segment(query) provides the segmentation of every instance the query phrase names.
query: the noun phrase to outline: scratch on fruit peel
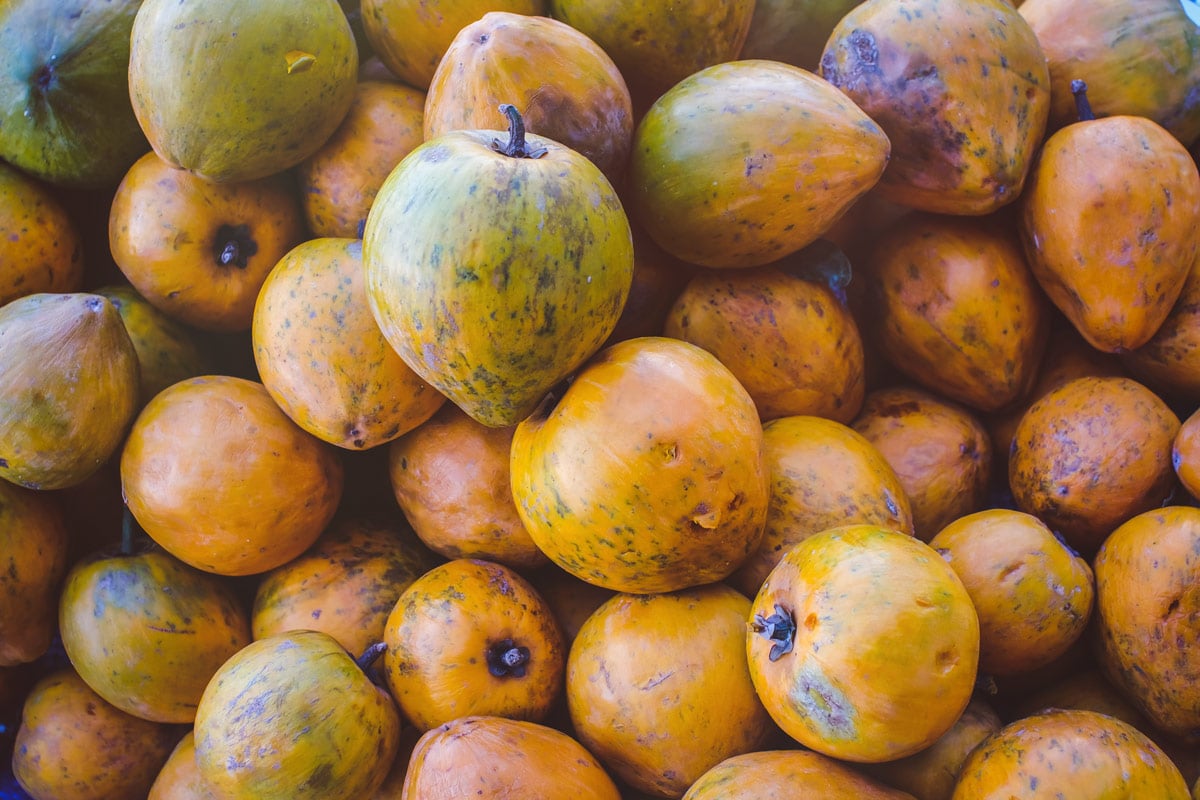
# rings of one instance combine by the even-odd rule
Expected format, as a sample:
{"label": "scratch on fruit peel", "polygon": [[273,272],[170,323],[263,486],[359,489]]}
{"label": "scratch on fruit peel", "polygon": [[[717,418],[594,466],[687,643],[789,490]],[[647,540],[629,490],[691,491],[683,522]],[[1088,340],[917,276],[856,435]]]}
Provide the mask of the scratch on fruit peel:
{"label": "scratch on fruit peel", "polygon": [[296,50],[290,50],[285,55],[285,59],[287,66],[287,73],[292,74],[305,71],[311,67],[315,62],[315,56],[304,51]]}
{"label": "scratch on fruit peel", "polygon": [[799,669],[793,680],[789,698],[795,708],[813,729],[826,740],[846,740],[856,737],[856,723],[854,710],[844,693],[833,684],[815,664],[807,663]]}

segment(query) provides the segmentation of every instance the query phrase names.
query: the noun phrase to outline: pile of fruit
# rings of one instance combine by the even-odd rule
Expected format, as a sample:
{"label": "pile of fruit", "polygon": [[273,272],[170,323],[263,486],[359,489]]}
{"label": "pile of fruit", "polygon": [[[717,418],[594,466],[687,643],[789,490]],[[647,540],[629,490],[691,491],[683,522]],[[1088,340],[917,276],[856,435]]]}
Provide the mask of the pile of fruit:
{"label": "pile of fruit", "polygon": [[1163,798],[1200,798],[1200,29],[1187,0],[694,0],[686,4],[605,0],[7,0],[0,12],[0,800],[450,800],[454,798]]}

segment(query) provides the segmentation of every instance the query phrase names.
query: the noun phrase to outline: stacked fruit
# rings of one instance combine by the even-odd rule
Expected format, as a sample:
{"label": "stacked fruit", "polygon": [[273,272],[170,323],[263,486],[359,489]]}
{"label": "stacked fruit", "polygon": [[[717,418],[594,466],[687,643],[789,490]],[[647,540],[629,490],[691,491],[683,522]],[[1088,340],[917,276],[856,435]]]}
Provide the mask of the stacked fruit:
{"label": "stacked fruit", "polygon": [[1200,29],[1177,0],[828,0],[695,0],[691,3],[264,0],[14,0],[0,7],[0,704],[0,738],[16,784],[0,795],[60,800],[143,798],[772,797],[987,798],[1200,796],[1200,372],[1200,101]]}

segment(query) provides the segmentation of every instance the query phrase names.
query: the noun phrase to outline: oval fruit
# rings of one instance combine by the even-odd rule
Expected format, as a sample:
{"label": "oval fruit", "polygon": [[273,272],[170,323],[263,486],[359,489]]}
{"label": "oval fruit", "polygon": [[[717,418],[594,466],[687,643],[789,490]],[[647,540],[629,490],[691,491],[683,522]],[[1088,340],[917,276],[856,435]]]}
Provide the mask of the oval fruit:
{"label": "oval fruit", "polygon": [[766,750],[733,756],[712,767],[695,781],[683,796],[683,800],[765,800],[812,797],[824,800],[913,800],[912,795],[886,786],[829,757],[807,750]]}
{"label": "oval fruit", "polygon": [[82,288],[84,277],[82,236],[70,212],[46,186],[6,163],[0,162],[0,306],[22,296],[41,292],[62,293],[77,291]]}
{"label": "oval fruit", "polygon": [[0,668],[35,662],[48,651],[56,632],[56,616],[61,582],[68,569],[68,530],[59,507],[52,496],[0,480]]}

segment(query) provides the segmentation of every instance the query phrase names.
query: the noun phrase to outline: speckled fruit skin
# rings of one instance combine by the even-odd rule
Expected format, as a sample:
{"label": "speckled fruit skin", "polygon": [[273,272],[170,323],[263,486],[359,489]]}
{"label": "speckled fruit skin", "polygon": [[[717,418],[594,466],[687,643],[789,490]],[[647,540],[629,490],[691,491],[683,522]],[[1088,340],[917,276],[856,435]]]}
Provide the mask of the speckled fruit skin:
{"label": "speckled fruit skin", "polygon": [[1129,697],[1158,728],[1195,745],[1200,739],[1200,661],[1186,644],[1196,640],[1198,631],[1197,614],[1200,602],[1200,509],[1187,506],[1171,506],[1141,513],[1116,528],[1106,540],[1095,558],[1100,663],[1109,679]]}
{"label": "speckled fruit skin", "polygon": [[280,410],[261,383],[233,376],[209,375],[183,380],[160,393],[140,412],[125,441],[120,458],[121,489],[131,512],[150,537],[179,559],[202,570],[224,575],[250,575],[273,569],[299,555],[315,541],[333,517],[343,493],[344,467],[333,448],[300,429]]}
{"label": "speckled fruit skin", "polygon": [[845,424],[815,416],[794,416],[775,419],[763,425],[764,448],[770,477],[770,502],[763,537],[757,549],[728,580],[747,596],[753,597],[770,571],[790,548],[807,537],[833,527],[855,523],[874,524],[911,535],[914,531],[912,511],[908,496],[890,464],[872,443]]}
{"label": "speckled fruit skin", "polygon": [[[763,703],[784,732],[812,750],[847,761],[873,763],[906,757],[929,746],[950,729],[967,705],[975,686],[979,652],[979,621],[967,591],[949,565],[928,545],[910,536],[873,525],[850,525],[823,531],[793,546],[768,576],[752,603],[746,642],[751,677]],[[792,650],[769,657],[780,649],[764,623],[783,609],[795,626]]]}
{"label": "speckled fruit skin", "polygon": [[1173,442],[1182,422],[1160,398],[1140,383],[1124,377],[1079,377],[1052,390],[1030,406],[1017,425],[1010,454],[1008,481],[1017,508],[1038,517],[1065,537],[1073,548],[1090,558],[1115,527],[1135,515],[1163,504],[1173,491],[1175,478],[1171,460]]}
{"label": "speckled fruit skin", "polygon": [[[550,609],[535,588],[517,572],[502,565],[478,559],[455,559],[428,570],[401,594],[387,619],[383,640],[388,647],[383,659],[383,672],[390,691],[406,718],[421,730],[428,730],[463,716],[483,714],[539,722],[546,717],[561,691],[566,653],[562,633]],[[525,661],[518,669],[505,670],[495,659],[513,647],[526,648]]]}
{"label": "speckled fruit skin", "polygon": [[1017,199],[1044,133],[1050,106],[1050,78],[1044,55],[1034,32],[1014,6],[1002,0],[868,0],[848,12],[833,30],[822,54],[819,74],[844,92],[879,124],[892,142],[892,160],[879,183],[880,193],[892,202],[935,213],[984,215]]}
{"label": "speckled fruit skin", "polygon": [[616,343],[602,351],[578,373],[557,403],[549,403],[518,425],[512,441],[510,478],[519,513],[534,542],[560,567],[583,580],[618,591],[641,593],[672,591],[719,580],[731,574],[758,546],[766,520],[769,492],[761,423],[751,398],[729,370],[707,351],[688,343],[664,337],[640,337]]}
{"label": "speckled fruit skin", "polygon": [[1089,563],[1065,546],[1043,522],[1031,515],[1011,509],[993,508],[962,516],[940,530],[928,543],[944,557],[966,586],[981,620],[980,672],[994,676],[1028,672],[1047,665],[1064,654],[1082,636],[1092,614],[1095,584]]}
{"label": "speckled fruit skin", "polygon": [[793,798],[819,797],[823,800],[915,800],[911,794],[884,785],[831,758],[809,750],[764,750],[730,757],[708,770],[691,785],[683,796],[683,800],[789,800]]}
{"label": "speckled fruit skin", "polygon": [[0,481],[0,667],[10,667],[35,661],[47,651],[55,634],[57,609],[61,582],[68,568],[69,533],[56,499],[51,495],[20,487],[6,481]]}
{"label": "speckled fruit skin", "polygon": [[72,216],[47,186],[6,163],[0,162],[0,297],[0,306],[23,295],[41,292],[70,292],[79,290],[83,287],[84,271],[82,239]]}
{"label": "speckled fruit skin", "polygon": [[888,163],[891,144],[878,125],[844,95],[809,71],[768,60],[745,60],[713,65],[685,78],[660,97],[641,119],[635,131],[629,181],[630,204],[637,219],[664,250],[691,264],[729,268],[767,265],[810,244],[825,233],[852,204],[878,182]]}
{"label": "speckled fruit skin", "polygon": [[202,780],[223,800],[273,800],[319,798],[323,800],[354,800],[369,796],[383,781],[399,746],[401,718],[387,690],[375,685],[347,651],[329,635],[314,631],[292,631],[255,641],[243,648],[222,665],[203,692],[195,721],[195,758]]}
{"label": "speckled fruit skin", "polygon": [[193,569],[157,547],[136,553],[101,552],[77,562],[66,576],[58,607],[59,632],[69,659],[90,687],[116,707],[139,718],[168,723],[192,723],[203,688],[223,662],[252,640],[248,611],[231,584],[216,576]]}
{"label": "speckled fruit skin", "polygon": [[133,717],[103,700],[69,667],[51,671],[32,687],[25,701],[13,751],[12,771],[20,785],[34,800],[143,800],[181,734],[177,727]]}
{"label": "speckled fruit skin", "polygon": [[1178,299],[1153,336],[1143,346],[1119,355],[1121,365],[1132,375],[1165,398],[1200,405],[1200,258],[1189,273]]}
{"label": "speckled fruit skin", "polygon": [[585,621],[571,647],[566,674],[566,698],[573,730],[579,741],[627,785],[655,796],[678,797],[704,772],[726,758],[758,749],[772,730],[770,718],[755,693],[745,660],[745,625],[750,606],[748,598],[732,588],[719,583],[691,589],[651,595],[618,594],[606,601]]}
{"label": "speckled fruit skin", "polygon": [[1014,231],[993,219],[913,213],[893,225],[874,245],[866,272],[873,312],[869,326],[881,353],[904,375],[946,398],[984,412],[994,412],[1022,398],[1031,388],[1047,342],[1050,308],[1030,270]]}
{"label": "speckled fruit skin", "polygon": [[425,733],[414,747],[400,800],[455,800],[475,794],[498,800],[520,800],[538,797],[561,797],[579,800],[620,800],[622,795],[605,770],[581,744],[566,733],[537,723],[492,716],[473,715],[454,720]]}
{"label": "speckled fruit skin", "polygon": [[1089,798],[1160,798],[1164,800],[1190,800],[1190,791],[1175,765],[1149,738],[1123,721],[1095,712],[1079,710],[1051,710],[1010,723],[975,749],[966,760],[952,800],[1008,800],[1013,797],[1038,798],[1072,797]]}
{"label": "speckled fruit skin", "polygon": [[527,130],[565,145],[590,159],[614,184],[619,184],[628,161],[634,126],[632,103],[625,80],[611,58],[597,43],[568,24],[550,18],[493,10],[460,30],[450,44],[430,82],[424,117],[424,135],[427,140],[450,130],[504,128],[504,117],[496,110],[500,103],[513,103],[523,115]]}
{"label": "speckled fruit skin", "polygon": [[549,390],[596,352],[615,326],[630,288],[633,269],[632,233],[616,191],[598,168],[577,152],[534,134],[525,138],[528,148],[546,148],[540,157],[512,157],[497,151],[509,137],[496,129],[449,131],[417,147],[390,173],[371,208],[364,231],[363,256],[369,305],[386,339],[414,371],[480,423],[497,427],[516,424],[533,410]]}
{"label": "speckled fruit skin", "polygon": [[764,267],[759,269],[705,270],[694,275],[669,310],[662,334],[688,341],[713,353],[732,371],[753,398],[763,422],[790,415],[815,415],[848,424],[860,409],[865,391],[865,358],[861,334],[851,310],[825,285],[793,275],[783,268]]}
{"label": "speckled fruit skin", "polygon": [[67,293],[34,293],[0,306],[0,478],[30,488],[42,490],[66,488],[86,481],[119,449],[138,407],[139,367],[136,351],[114,305],[102,296],[84,292]]}
{"label": "speckled fruit skin", "polygon": [[283,256],[267,275],[255,301],[250,338],[260,380],[280,408],[300,427],[318,439],[348,450],[365,450],[390,442],[429,419],[447,399],[412,371],[388,344],[368,306],[362,262],[362,243],[355,238],[314,238],[299,244]]}
{"label": "speckled fruit skin", "polygon": [[307,0],[302,5],[285,0],[261,0],[248,4],[218,0],[194,0],[184,4],[171,0],[144,0],[133,22],[129,63],[129,92],[135,114],[152,147],[166,162],[216,182],[236,182],[265,177],[293,167],[316,151],[338,127],[352,103],[357,81],[358,53],[350,23],[336,0]]}
{"label": "speckled fruit skin", "polygon": [[1044,144],[1020,205],[1019,232],[1030,268],[1046,294],[1092,346],[1104,352],[1125,352],[1148,342],[1169,315],[1200,255],[1200,171],[1188,151],[1165,129],[1145,117],[1119,116],[1079,121],[1052,134]]}

